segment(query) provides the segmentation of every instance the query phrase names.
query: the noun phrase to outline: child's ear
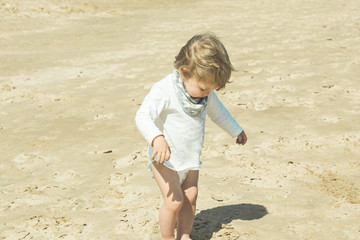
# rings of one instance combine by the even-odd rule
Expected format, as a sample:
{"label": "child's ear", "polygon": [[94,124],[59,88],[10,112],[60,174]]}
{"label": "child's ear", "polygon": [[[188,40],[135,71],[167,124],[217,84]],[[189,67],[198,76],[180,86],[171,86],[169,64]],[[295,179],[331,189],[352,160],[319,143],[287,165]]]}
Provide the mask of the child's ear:
{"label": "child's ear", "polygon": [[187,79],[191,76],[190,75],[187,68],[184,66],[182,66],[179,70],[181,77],[181,78],[186,80]]}

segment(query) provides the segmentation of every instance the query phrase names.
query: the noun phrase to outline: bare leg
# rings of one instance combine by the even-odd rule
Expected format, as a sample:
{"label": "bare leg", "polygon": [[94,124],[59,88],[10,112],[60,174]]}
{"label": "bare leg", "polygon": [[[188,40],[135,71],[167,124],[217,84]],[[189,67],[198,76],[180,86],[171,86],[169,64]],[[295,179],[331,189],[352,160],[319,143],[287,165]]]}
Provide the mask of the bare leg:
{"label": "bare leg", "polygon": [[162,164],[152,163],[151,166],[155,179],[159,187],[163,197],[164,201],[163,205],[160,208],[159,220],[160,226],[160,231],[163,239],[175,239],[174,232],[176,219],[179,212],[183,203],[183,195],[179,179],[177,172],[170,169],[166,167]]}
{"label": "bare leg", "polygon": [[177,228],[177,233],[178,231],[177,238],[179,240],[189,240],[191,232],[195,214],[196,207],[196,203],[198,192],[198,186],[199,170],[190,170],[186,178],[181,187],[183,194],[183,204],[178,215]]}

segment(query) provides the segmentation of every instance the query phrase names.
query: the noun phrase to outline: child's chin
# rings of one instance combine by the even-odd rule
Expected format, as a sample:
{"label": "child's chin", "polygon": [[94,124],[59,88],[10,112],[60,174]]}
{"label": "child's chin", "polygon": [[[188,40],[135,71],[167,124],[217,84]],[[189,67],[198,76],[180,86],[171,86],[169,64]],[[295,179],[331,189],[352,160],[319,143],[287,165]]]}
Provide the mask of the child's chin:
{"label": "child's chin", "polygon": [[196,95],[190,95],[194,98],[195,98],[199,99],[204,97],[199,95],[198,95],[194,94]]}

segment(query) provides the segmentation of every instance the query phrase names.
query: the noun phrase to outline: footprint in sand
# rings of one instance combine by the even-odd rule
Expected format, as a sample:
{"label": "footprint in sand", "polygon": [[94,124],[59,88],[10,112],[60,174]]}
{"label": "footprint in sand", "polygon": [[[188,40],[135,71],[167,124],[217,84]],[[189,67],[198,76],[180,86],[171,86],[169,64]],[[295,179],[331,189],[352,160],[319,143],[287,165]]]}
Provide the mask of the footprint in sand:
{"label": "footprint in sand", "polygon": [[18,198],[17,198],[4,206],[3,205],[3,209],[4,207],[10,210],[12,210],[30,208],[47,204],[52,201],[52,199],[48,197],[40,195],[36,195],[32,194],[33,195],[25,194],[24,195]]}
{"label": "footprint in sand", "polygon": [[341,118],[337,116],[336,116],[325,115],[321,117],[320,120],[326,123],[335,123],[339,122],[342,118]]}
{"label": "footprint in sand", "polygon": [[15,166],[21,170],[30,171],[32,171],[40,168],[49,167],[51,160],[49,159],[47,159],[32,153],[22,153],[13,159]]}
{"label": "footprint in sand", "polygon": [[[73,171],[71,170],[67,170],[69,171],[62,172],[58,172],[53,175],[53,180],[58,183],[67,181],[71,180],[72,182],[74,179],[76,183],[79,184],[81,179],[81,176],[77,174]],[[70,183],[73,185],[74,183],[75,182]]]}
{"label": "footprint in sand", "polygon": [[111,173],[109,179],[109,185],[112,186],[116,187],[117,186],[122,186],[126,183],[130,181],[128,180],[134,175],[131,173],[127,174],[119,173]]}
{"label": "footprint in sand", "polygon": [[125,157],[124,157],[113,161],[113,167],[116,169],[125,168],[131,166],[132,164],[131,160],[134,160],[129,156]]}
{"label": "footprint in sand", "polygon": [[26,225],[29,232],[28,239],[34,238],[33,233],[41,231],[43,237],[50,238],[59,238],[74,239],[69,236],[73,235],[78,234],[83,232],[87,225],[88,224],[78,221],[74,220],[70,218],[61,216],[57,217],[48,217],[40,215],[38,216],[34,216],[26,219]]}
{"label": "footprint in sand", "polygon": [[147,148],[143,148],[142,150],[138,151],[136,151],[125,157],[118,159],[114,161],[113,162],[114,165],[113,166],[115,169],[119,169],[128,167],[135,164],[135,163],[144,162],[144,163],[147,162]]}
{"label": "footprint in sand", "polygon": [[118,115],[114,113],[110,113],[106,114],[96,114],[93,118],[93,120],[110,120],[116,118]]}
{"label": "footprint in sand", "polygon": [[351,151],[359,151],[360,149],[360,136],[358,135],[351,135],[347,134],[343,136],[337,141],[341,144],[347,146],[345,147],[349,147],[353,150]]}
{"label": "footprint in sand", "polygon": [[130,226],[131,228],[131,221],[129,221],[128,210],[129,209],[123,209],[119,215],[120,219],[118,224],[115,228],[117,234],[124,234],[127,232],[123,230],[125,229],[129,229]]}
{"label": "footprint in sand", "polygon": [[269,82],[279,82],[283,80],[283,77],[281,76],[274,76],[266,78],[266,81]]}

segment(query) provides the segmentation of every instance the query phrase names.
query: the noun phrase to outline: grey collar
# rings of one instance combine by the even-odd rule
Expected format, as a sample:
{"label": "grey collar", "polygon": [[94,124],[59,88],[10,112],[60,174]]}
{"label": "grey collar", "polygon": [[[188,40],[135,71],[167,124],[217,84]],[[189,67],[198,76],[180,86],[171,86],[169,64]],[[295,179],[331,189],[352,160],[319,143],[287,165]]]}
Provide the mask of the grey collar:
{"label": "grey collar", "polygon": [[178,70],[174,70],[173,73],[173,80],[175,92],[176,94],[180,104],[185,113],[193,117],[198,116],[206,109],[208,97],[200,98],[195,98],[189,95],[186,90]]}

